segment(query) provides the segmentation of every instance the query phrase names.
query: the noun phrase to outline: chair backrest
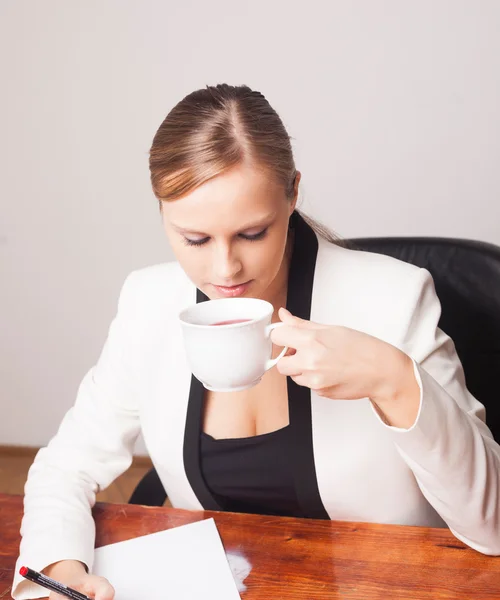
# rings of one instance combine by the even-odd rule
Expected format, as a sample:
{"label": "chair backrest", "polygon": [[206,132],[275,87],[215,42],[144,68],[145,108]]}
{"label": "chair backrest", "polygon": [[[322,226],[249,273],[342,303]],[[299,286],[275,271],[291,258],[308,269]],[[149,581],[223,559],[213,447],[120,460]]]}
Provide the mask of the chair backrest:
{"label": "chair backrest", "polygon": [[443,307],[439,327],[453,339],[464,370],[468,389],[486,408],[486,421],[496,440],[500,440],[500,247],[488,243],[462,239],[427,237],[383,237],[377,238],[356,238],[347,240],[346,247],[388,255],[427,269],[433,277],[437,294]]}

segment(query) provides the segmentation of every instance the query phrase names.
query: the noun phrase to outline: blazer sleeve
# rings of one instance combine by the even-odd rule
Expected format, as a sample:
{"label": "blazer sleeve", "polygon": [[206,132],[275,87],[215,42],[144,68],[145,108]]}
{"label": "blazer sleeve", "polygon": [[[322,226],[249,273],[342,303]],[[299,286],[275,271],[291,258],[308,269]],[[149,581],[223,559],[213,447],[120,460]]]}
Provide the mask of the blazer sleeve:
{"label": "blazer sleeve", "polygon": [[19,569],[22,564],[39,571],[58,560],[71,559],[83,562],[91,570],[93,561],[95,529],[91,512],[97,492],[105,488],[131,465],[133,449],[140,429],[137,402],[137,388],[132,369],[134,347],[138,346],[138,322],[135,298],[134,273],[125,282],[120,295],[117,313],[110,327],[108,336],[97,364],[85,376],[79,388],[75,404],[65,416],[56,434],[46,447],[39,451],[29,471],[24,498],[24,516],[22,520],[20,555],[16,565],[12,596],[16,600],[48,596],[46,590],[20,577]]}
{"label": "blazer sleeve", "polygon": [[500,555],[500,447],[495,441],[485,423],[485,408],[467,390],[463,370],[452,340],[437,327],[442,310],[430,274],[424,269],[420,269],[417,282],[416,301],[408,315],[405,340],[401,348],[413,359],[415,375],[421,392],[419,413],[414,424],[408,430],[388,426],[399,453],[413,472],[423,494],[448,525],[454,536],[483,554]]}

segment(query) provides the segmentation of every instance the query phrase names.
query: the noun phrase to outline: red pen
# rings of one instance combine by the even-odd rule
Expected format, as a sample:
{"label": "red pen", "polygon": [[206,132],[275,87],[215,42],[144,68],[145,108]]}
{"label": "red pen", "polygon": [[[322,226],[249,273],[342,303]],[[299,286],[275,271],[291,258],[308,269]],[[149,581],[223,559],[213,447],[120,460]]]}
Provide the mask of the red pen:
{"label": "red pen", "polygon": [[21,576],[49,590],[57,593],[73,600],[92,600],[91,598],[65,585],[38,572],[24,566],[19,570]]}

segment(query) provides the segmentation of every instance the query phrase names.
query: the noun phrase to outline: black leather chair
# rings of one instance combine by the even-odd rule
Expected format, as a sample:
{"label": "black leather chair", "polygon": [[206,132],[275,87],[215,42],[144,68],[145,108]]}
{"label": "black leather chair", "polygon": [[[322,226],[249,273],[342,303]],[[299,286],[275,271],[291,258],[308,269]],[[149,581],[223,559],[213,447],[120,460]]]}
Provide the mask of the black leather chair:
{"label": "black leather chair", "polygon": [[[469,240],[431,237],[388,237],[384,238],[356,238],[343,242],[346,247],[389,255],[404,261],[427,269],[433,277],[437,293],[442,306],[442,314],[439,325],[454,341],[459,356],[464,368],[468,390],[486,407],[486,421],[496,440],[500,443],[500,247],[488,243]],[[162,506],[166,499],[166,494],[156,472],[153,468],[139,483],[130,499],[130,503]]]}
{"label": "black leather chair", "polygon": [[130,504],[153,506],[163,506],[167,498],[167,494],[160,480],[155,467],[149,470],[139,482],[133,492],[129,500]]}

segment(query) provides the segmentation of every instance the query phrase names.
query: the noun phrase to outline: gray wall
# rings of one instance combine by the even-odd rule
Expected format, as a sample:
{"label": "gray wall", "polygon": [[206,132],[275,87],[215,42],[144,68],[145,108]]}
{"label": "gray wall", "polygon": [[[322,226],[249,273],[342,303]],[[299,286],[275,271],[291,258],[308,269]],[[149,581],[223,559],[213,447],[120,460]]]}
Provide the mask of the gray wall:
{"label": "gray wall", "polygon": [[148,181],[147,154],[154,131],[172,106],[192,89],[219,82],[245,83],[262,91],[280,113],[293,136],[299,168],[303,171],[303,207],[344,236],[406,234],[460,236],[500,243],[500,35],[500,3],[494,0],[357,0],[292,3],[287,0],[242,2],[231,0],[195,1],[135,0],[0,0],[0,69],[1,73],[0,310],[0,444],[45,445],[73,400],[81,377],[97,358],[115,308],[120,285],[129,270],[171,258]]}

